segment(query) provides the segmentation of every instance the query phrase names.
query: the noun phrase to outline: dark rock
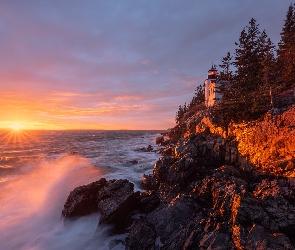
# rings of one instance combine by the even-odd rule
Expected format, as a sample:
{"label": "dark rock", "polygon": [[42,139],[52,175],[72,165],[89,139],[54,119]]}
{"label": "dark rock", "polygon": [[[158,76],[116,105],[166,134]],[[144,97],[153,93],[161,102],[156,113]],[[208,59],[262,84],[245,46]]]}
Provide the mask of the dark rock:
{"label": "dark rock", "polygon": [[138,160],[130,160],[132,161],[128,161],[127,163],[133,165],[134,165],[138,164]]}
{"label": "dark rock", "polygon": [[170,237],[166,240],[164,245],[163,245],[162,249],[168,250],[169,249],[181,249],[185,250],[194,249],[199,249],[199,242],[201,238],[201,235],[204,229],[204,219],[201,213],[197,216],[186,224],[181,227],[177,230],[173,232]]}
{"label": "dark rock", "polygon": [[169,203],[171,204],[162,204],[155,210],[147,215],[146,219],[149,223],[153,225],[158,235],[164,240],[169,238],[174,231],[178,230],[182,226],[188,223],[189,220],[192,219],[200,207],[191,200],[187,198],[182,197],[180,198],[176,198]]}
{"label": "dark rock", "polygon": [[165,156],[169,156],[172,157],[174,153],[174,148],[171,146],[166,147],[163,151],[162,149],[161,154]]}
{"label": "dark rock", "polygon": [[114,223],[119,224],[133,208],[135,199],[133,190],[135,185],[127,180],[113,180],[108,182],[106,186],[100,190],[97,196],[97,202],[98,209],[101,214],[100,223]]}
{"label": "dark rock", "polygon": [[162,136],[158,136],[157,138],[156,136],[156,144],[160,146],[166,146],[170,143],[170,139],[169,139],[166,137]]}
{"label": "dark rock", "polygon": [[164,137],[163,136],[160,136],[156,137],[156,143],[157,145],[161,145],[164,141]]}
{"label": "dark rock", "polygon": [[219,231],[214,231],[212,232],[206,233],[200,241],[199,245],[200,249],[217,250],[226,250],[231,248],[229,248],[230,240],[230,235],[224,233]]}
{"label": "dark rock", "polygon": [[144,147],[136,150],[136,151],[147,152],[152,152],[153,150],[153,149],[151,145],[147,145],[149,146],[146,148]]}
{"label": "dark rock", "polygon": [[133,190],[135,185],[127,180],[115,180],[107,181],[103,178],[98,181],[91,183],[87,185],[78,187],[73,190],[70,194],[65,204],[62,212],[62,216],[67,219],[80,216],[87,215],[94,212],[100,212],[101,214],[100,223],[113,223],[117,224],[124,223],[126,219],[132,210],[135,206],[136,195]]}
{"label": "dark rock", "polygon": [[177,143],[180,139],[184,133],[185,131],[185,124],[181,124],[177,125],[172,129],[168,132],[168,135],[170,139],[171,143]]}
{"label": "dark rock", "polygon": [[157,188],[156,183],[156,181],[153,175],[147,175],[143,174],[141,183],[141,187],[146,190],[155,190]]}
{"label": "dark rock", "polygon": [[64,208],[62,212],[62,216],[66,219],[90,214],[90,213],[97,212],[98,210],[97,204],[96,200],[97,194],[107,183],[106,179],[104,178],[103,178],[98,181],[91,183],[90,184],[78,187],[73,190],[68,197],[64,205]]}
{"label": "dark rock", "polygon": [[[169,136],[171,144],[160,152],[164,155],[155,163],[152,175],[143,175],[141,185],[147,192],[133,192],[133,184],[126,180],[117,180],[107,181],[102,179],[98,182],[77,188],[71,193],[65,205],[63,216],[69,218],[86,214],[95,211],[100,211],[102,215],[100,223],[113,223],[122,225],[125,229],[129,227],[124,221],[133,213],[140,212],[142,217],[131,225],[126,243],[127,249],[180,249],[184,250],[193,249],[262,249],[295,249],[295,183],[294,178],[295,174],[294,139],[294,121],[295,107],[278,115],[270,114],[262,121],[230,127],[228,137],[221,129],[212,124],[210,117],[204,117],[210,113],[209,109],[192,116],[165,134]],[[151,152],[153,147],[149,146],[138,150],[145,152]],[[166,141],[163,137],[157,139],[157,143],[161,144]]]}
{"label": "dark rock", "polygon": [[160,204],[160,200],[158,195],[154,192],[143,192],[145,193],[140,193],[140,195],[138,198],[138,207],[140,211],[145,213],[149,213],[156,209]]}
{"label": "dark rock", "polygon": [[157,235],[153,225],[146,221],[145,219],[143,219],[135,221],[130,230],[129,235],[126,240],[127,249],[132,250],[152,250],[156,249],[155,243]]}

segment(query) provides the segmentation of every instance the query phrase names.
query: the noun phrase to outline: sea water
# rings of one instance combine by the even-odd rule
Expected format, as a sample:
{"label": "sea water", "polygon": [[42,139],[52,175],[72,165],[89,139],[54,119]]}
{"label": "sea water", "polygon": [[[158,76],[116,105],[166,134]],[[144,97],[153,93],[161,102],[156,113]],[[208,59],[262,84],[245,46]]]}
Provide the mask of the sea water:
{"label": "sea water", "polygon": [[138,149],[152,145],[156,150],[155,139],[161,131],[14,131],[0,131],[0,250],[22,249],[125,249],[124,242],[126,235],[110,235],[109,226],[98,226],[99,213],[86,216],[65,224],[61,218],[63,206],[69,194],[75,187],[93,182],[103,177],[107,179],[128,179],[135,184],[135,190],[140,190],[140,183],[142,174],[150,174],[159,155],[153,152],[143,152]]}

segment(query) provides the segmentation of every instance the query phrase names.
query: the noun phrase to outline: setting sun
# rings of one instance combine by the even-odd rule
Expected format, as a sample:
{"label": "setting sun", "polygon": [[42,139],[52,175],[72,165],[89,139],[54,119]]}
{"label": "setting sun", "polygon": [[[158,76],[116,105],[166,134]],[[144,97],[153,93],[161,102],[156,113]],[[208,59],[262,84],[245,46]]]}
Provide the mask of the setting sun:
{"label": "setting sun", "polygon": [[13,130],[17,131],[22,129],[25,127],[20,123],[14,123],[10,125],[10,128]]}

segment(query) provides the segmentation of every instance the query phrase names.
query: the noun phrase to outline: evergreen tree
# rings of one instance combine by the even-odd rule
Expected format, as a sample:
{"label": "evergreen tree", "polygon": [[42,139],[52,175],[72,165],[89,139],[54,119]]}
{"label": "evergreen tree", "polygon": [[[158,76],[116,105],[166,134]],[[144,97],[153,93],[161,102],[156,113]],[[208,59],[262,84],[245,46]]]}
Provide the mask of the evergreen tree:
{"label": "evergreen tree", "polygon": [[[220,66],[223,70],[221,76],[221,80],[225,80],[219,90],[222,94],[222,99],[220,103],[214,107],[213,114],[216,118],[222,113],[222,119],[219,117],[220,123],[226,130],[230,122],[236,122],[245,121],[258,118],[269,109],[270,99],[269,92],[270,86],[274,81],[273,76],[274,74],[272,68],[275,62],[274,57],[274,47],[271,41],[267,36],[266,31],[260,32],[256,20],[252,18],[247,26],[242,31],[240,35],[239,42],[235,43],[238,47],[235,52],[234,58],[234,62],[231,62],[231,56],[229,52],[222,60]],[[230,69],[231,64],[235,66],[235,72],[233,75]]]}
{"label": "evergreen tree", "polygon": [[233,65],[232,59],[232,55],[231,57],[230,51],[229,53],[228,51],[226,56],[222,58],[221,62],[222,63],[218,66],[223,69],[222,70],[220,75],[221,79],[227,80],[231,80],[232,73],[231,68],[232,63]]}
{"label": "evergreen tree", "polygon": [[178,125],[181,121],[186,111],[185,110],[185,105],[183,108],[180,104],[179,109],[176,113],[176,115],[175,120]]}
{"label": "evergreen tree", "polygon": [[294,71],[295,73],[295,7],[291,4],[289,7],[286,17],[285,23],[281,33],[281,39],[278,45],[279,47],[277,52],[278,56],[278,63],[277,68],[279,72],[278,82],[283,90],[294,86],[295,80]]}
{"label": "evergreen tree", "polygon": [[188,111],[192,111],[196,106],[204,103],[205,99],[204,87],[202,86],[198,86],[196,90],[195,89],[195,94],[188,106]]}
{"label": "evergreen tree", "polygon": [[259,31],[258,24],[256,24],[256,20],[252,18],[247,27],[242,30],[239,40],[239,43],[235,43],[238,47],[235,54],[235,60],[234,64],[236,68],[235,80],[235,84],[236,92],[245,102],[247,95],[256,90],[261,85],[262,77],[262,62],[263,58],[261,58],[261,47],[260,38],[261,32]]}
{"label": "evergreen tree", "polygon": [[265,95],[269,96],[269,106],[273,108],[273,87],[276,80],[277,74],[276,69],[275,71],[276,65],[276,61],[274,53],[275,51],[275,47],[274,45],[269,38],[268,39],[264,30],[260,38],[261,42],[261,52],[263,60],[262,61],[262,89],[260,89],[261,94],[265,94],[265,89],[269,93]]}
{"label": "evergreen tree", "polygon": [[231,88],[232,80],[232,75],[233,73],[231,69],[232,64],[233,66],[232,57],[230,53],[231,52],[227,52],[226,56],[222,58],[221,63],[219,66],[222,70],[220,73],[221,86],[216,91],[222,94],[222,100],[228,100],[234,98],[234,96],[232,92],[232,86]]}

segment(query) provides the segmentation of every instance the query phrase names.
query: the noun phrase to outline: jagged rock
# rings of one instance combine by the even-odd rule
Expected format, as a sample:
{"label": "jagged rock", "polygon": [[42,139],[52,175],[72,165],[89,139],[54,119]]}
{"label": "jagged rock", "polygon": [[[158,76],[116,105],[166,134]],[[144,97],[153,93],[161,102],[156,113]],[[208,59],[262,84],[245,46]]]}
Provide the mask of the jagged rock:
{"label": "jagged rock", "polygon": [[160,146],[166,146],[170,143],[170,139],[167,139],[169,138],[163,136],[163,135],[156,137],[156,144]]}
{"label": "jagged rock", "polygon": [[196,249],[200,249],[199,246],[199,241],[200,241],[205,224],[204,216],[205,215],[200,212],[192,219],[186,224],[182,226],[177,230],[172,233],[170,237],[166,240],[164,245],[163,245],[162,249],[168,250],[181,249],[185,250]]}
{"label": "jagged rock", "polygon": [[195,213],[197,213],[200,207],[188,198],[184,197],[177,197],[168,204],[164,204],[160,205],[157,209],[147,215],[146,219],[149,223],[153,225],[158,235],[163,239],[168,239],[171,235],[174,232],[187,223],[191,219],[194,217]]}
{"label": "jagged rock", "polygon": [[[158,160],[154,166],[153,175],[143,175],[141,185],[147,192],[133,192],[133,184],[125,180],[100,180],[101,184],[95,183],[75,189],[70,195],[66,203],[63,213],[64,217],[76,216],[93,211],[100,211],[102,215],[101,223],[120,223],[133,210],[141,212],[141,219],[137,220],[130,228],[129,235],[126,241],[128,249],[169,249],[173,250],[204,249],[262,249],[295,249],[295,178],[295,156],[295,107],[287,110],[268,114],[264,120],[231,126],[227,137],[222,129],[215,126],[208,115],[209,111],[201,111],[181,123],[167,133],[172,143],[162,151],[163,157]],[[80,209],[86,204],[90,204],[86,210]]]}
{"label": "jagged rock", "polygon": [[62,216],[66,219],[80,216],[87,215],[94,212],[97,212],[98,210],[96,199],[97,194],[107,183],[106,179],[104,178],[103,178],[98,181],[82,186],[76,188],[72,191],[71,192],[66,201],[64,205],[64,208],[62,212]]}
{"label": "jagged rock", "polygon": [[144,250],[155,250],[156,248],[155,242],[156,240],[156,235],[157,235],[153,225],[146,221],[147,220],[143,219],[135,221],[130,230],[129,235],[126,240],[127,249],[132,250],[139,250],[137,249]]}
{"label": "jagged rock", "polygon": [[156,138],[156,144],[158,145],[162,145],[162,144],[164,141],[164,137],[163,136],[159,136],[157,137]]}
{"label": "jagged rock", "polygon": [[113,180],[107,181],[103,178],[98,181],[82,186],[76,188],[72,191],[67,199],[62,212],[62,216],[66,219],[81,216],[87,215],[94,212],[100,212],[101,214],[100,223],[113,223],[118,224],[125,219],[126,216],[128,215],[135,205],[135,194],[133,191],[135,185],[127,180]]}
{"label": "jagged rock", "polygon": [[232,125],[231,130],[231,134],[236,137],[238,144],[238,153],[248,158],[250,162],[258,168],[261,168],[271,174],[283,176],[294,177],[295,175],[294,165],[295,161],[295,116],[295,106],[278,115],[274,116],[268,114],[263,121],[253,123]]}
{"label": "jagged rock", "polygon": [[98,209],[101,214],[100,223],[107,223],[116,222],[117,224],[124,219],[124,218],[130,211],[133,208],[135,199],[133,189],[134,191],[134,184],[125,179],[126,180],[113,180],[108,182],[106,186],[99,190],[97,195],[97,199],[98,203],[97,202]]}
{"label": "jagged rock", "polygon": [[256,249],[274,249],[278,250],[289,249],[294,249],[290,241],[284,234],[280,233],[275,233],[273,234],[266,232],[264,227],[254,224],[252,228],[250,230],[246,245],[245,244],[245,249],[249,250]]}
{"label": "jagged rock", "polygon": [[170,139],[171,143],[177,143],[181,137],[185,132],[185,124],[180,124],[178,125],[177,125],[172,129],[168,132],[168,135]]}
{"label": "jagged rock", "polygon": [[229,248],[230,242],[230,237],[229,235],[219,231],[212,231],[214,232],[210,232],[204,235],[200,241],[199,246],[200,249],[215,250],[222,250],[231,249]]}
{"label": "jagged rock", "polygon": [[160,204],[160,199],[158,195],[154,192],[143,192],[145,193],[140,193],[140,195],[138,198],[138,200],[137,205],[140,211],[145,213],[149,213],[156,209]]}
{"label": "jagged rock", "polygon": [[141,187],[146,190],[155,190],[157,188],[156,183],[156,181],[153,175],[149,175],[143,174],[141,183]]}

